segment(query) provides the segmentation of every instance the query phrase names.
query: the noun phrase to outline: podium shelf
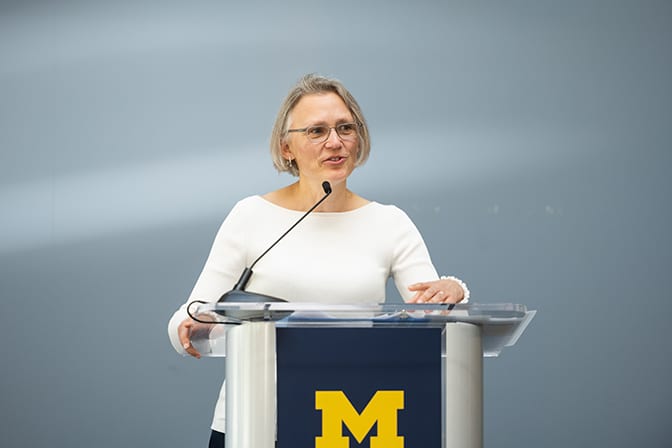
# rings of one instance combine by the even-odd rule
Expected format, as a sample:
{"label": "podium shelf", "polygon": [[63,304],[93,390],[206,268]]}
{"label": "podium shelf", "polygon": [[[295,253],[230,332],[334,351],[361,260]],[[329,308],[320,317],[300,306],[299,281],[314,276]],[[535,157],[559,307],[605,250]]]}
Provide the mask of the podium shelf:
{"label": "podium shelf", "polygon": [[484,357],[498,356],[504,347],[514,345],[536,313],[524,305],[508,303],[426,304],[375,304],[337,304],[280,302],[262,302],[250,303],[224,302],[220,303],[194,303],[190,306],[192,315],[202,322],[200,330],[192,340],[192,344],[203,356],[218,357],[226,356],[226,334],[228,328],[252,322],[266,321],[273,322],[277,328],[290,327],[341,327],[345,328],[364,327],[444,327],[452,323],[464,323],[477,325],[481,331]]}

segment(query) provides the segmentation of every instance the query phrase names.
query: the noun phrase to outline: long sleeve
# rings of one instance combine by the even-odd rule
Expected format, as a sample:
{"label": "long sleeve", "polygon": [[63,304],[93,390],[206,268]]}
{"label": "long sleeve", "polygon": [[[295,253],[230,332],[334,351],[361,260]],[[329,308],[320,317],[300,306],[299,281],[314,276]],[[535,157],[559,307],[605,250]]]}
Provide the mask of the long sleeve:
{"label": "long sleeve", "polygon": [[240,202],[232,210],[220,227],[216,235],[210,252],[203,269],[188,299],[173,315],[169,321],[168,330],[170,341],[176,351],[181,354],[186,355],[185,351],[179,342],[178,329],[179,324],[188,316],[186,311],[187,305],[194,300],[215,301],[219,299],[223,293],[231,289],[244,269],[247,261],[245,222],[240,213]]}
{"label": "long sleeve", "polygon": [[390,273],[401,296],[406,301],[412,298],[414,294],[408,290],[408,286],[414,283],[435,280],[439,278],[430,256],[429,252],[421,235],[417,228],[405,212],[395,207],[396,212],[394,216],[395,220],[392,231],[395,244],[392,251],[393,255],[390,268]]}

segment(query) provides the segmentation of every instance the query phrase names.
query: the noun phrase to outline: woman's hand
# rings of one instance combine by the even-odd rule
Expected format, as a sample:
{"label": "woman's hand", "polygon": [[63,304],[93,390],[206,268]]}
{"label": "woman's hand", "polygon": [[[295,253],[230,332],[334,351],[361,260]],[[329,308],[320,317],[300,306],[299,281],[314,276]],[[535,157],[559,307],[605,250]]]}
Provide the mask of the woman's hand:
{"label": "woman's hand", "polygon": [[451,279],[446,278],[438,280],[413,284],[408,287],[408,290],[417,292],[407,303],[458,303],[464,299],[464,291],[458,282]]}
{"label": "woman's hand", "polygon": [[192,337],[196,337],[206,335],[210,332],[213,326],[212,324],[199,323],[188,317],[179,324],[178,329],[178,333],[180,342],[187,353],[195,358],[200,359],[201,355],[193,346],[191,342]]}

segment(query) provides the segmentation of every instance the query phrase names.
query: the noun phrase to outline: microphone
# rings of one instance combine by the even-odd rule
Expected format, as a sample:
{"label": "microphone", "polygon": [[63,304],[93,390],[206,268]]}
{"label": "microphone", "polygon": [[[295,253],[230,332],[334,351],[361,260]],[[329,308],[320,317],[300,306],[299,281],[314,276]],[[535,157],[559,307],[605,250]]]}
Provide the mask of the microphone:
{"label": "microphone", "polygon": [[288,301],[280,298],[262,294],[246,291],[245,288],[253,273],[252,269],[261,258],[263,257],[274,247],[291,231],[329,196],[332,192],[331,184],[327,181],[323,181],[322,185],[325,195],[316,203],[297,221],[284,233],[249,266],[245,268],[237,282],[231,290],[222,295],[218,302],[244,302],[248,303],[269,302],[286,302]]}

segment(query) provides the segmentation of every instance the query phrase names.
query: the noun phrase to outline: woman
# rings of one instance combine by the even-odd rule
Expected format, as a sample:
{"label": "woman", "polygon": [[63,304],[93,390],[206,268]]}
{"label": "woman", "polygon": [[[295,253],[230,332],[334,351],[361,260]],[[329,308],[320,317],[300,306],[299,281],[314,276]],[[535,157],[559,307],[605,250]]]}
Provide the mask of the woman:
{"label": "woman", "polygon": [[[367,160],[370,149],[368,127],[357,102],[339,81],[312,74],[303,77],[290,92],[280,110],[271,137],[271,153],[275,167],[281,172],[288,172],[299,178],[296,182],[265,195],[248,197],[236,204],[221,226],[203,270],[187,303],[195,299],[215,301],[235,284],[241,272],[324,195],[322,184],[328,180],[333,191],[323,203],[259,262],[246,290],[294,301],[334,303],[368,303],[384,301],[387,278],[392,276],[402,297],[409,303],[442,302],[456,303],[468,299],[468,291],[464,283],[454,277],[439,278],[420,234],[406,214],[398,208],[370,201],[349,190],[346,182],[353,170]],[[196,324],[186,315],[186,303],[175,314],[168,325],[171,341],[178,352],[196,357],[201,356],[191,344],[190,335]],[[223,386],[212,425],[211,447],[223,445],[225,425]]]}

